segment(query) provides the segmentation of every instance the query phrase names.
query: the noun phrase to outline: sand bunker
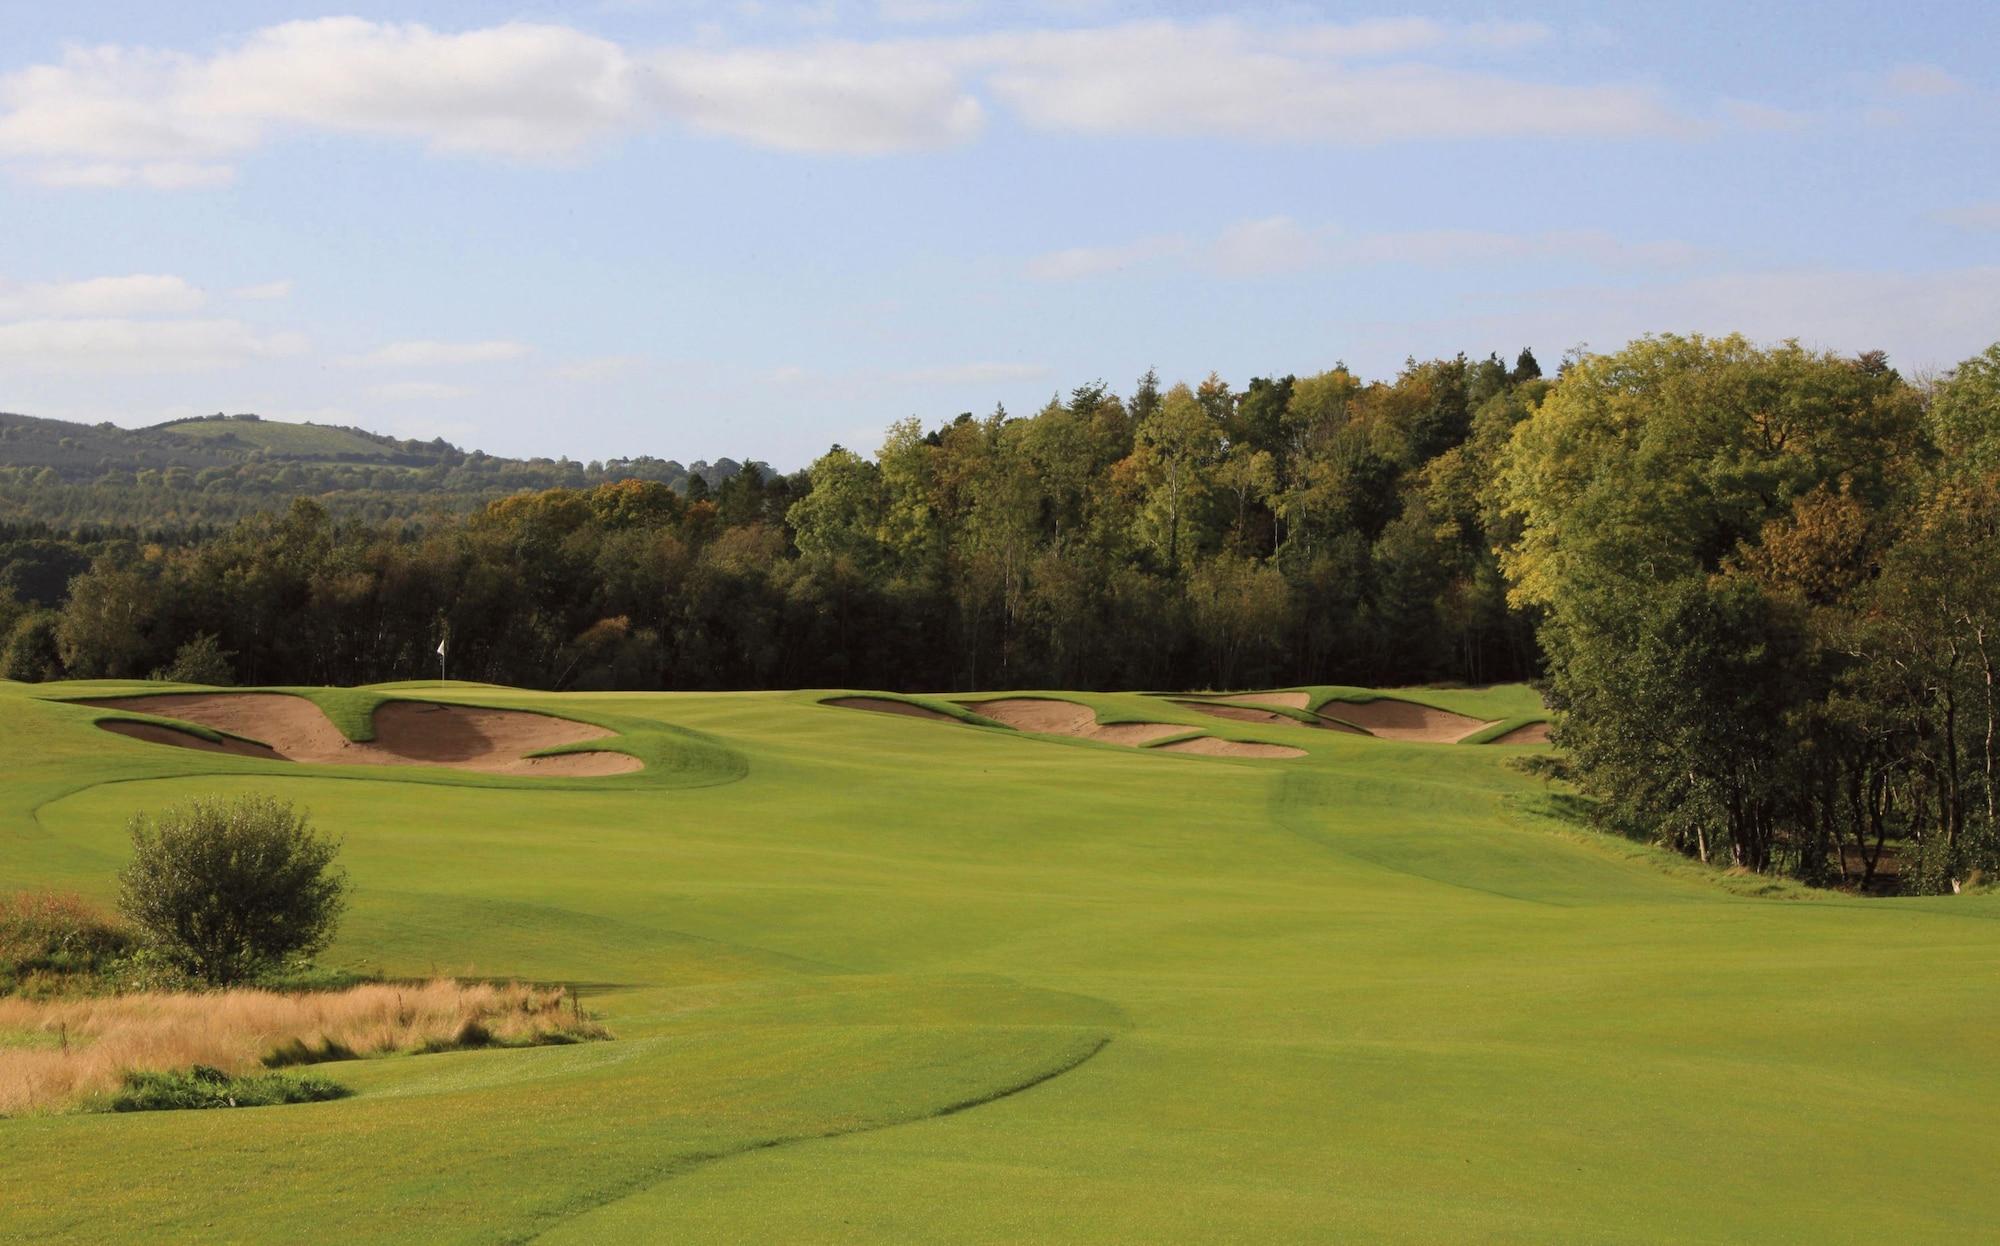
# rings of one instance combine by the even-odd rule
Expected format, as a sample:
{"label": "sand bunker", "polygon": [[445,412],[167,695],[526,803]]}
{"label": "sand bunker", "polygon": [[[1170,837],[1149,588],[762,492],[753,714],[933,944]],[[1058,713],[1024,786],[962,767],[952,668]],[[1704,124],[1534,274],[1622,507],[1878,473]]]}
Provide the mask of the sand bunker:
{"label": "sand bunker", "polygon": [[1304,750],[1283,745],[1226,740],[1207,736],[1158,745],[1156,750],[1211,756],[1245,758],[1293,758],[1305,756]]}
{"label": "sand bunker", "polygon": [[532,712],[395,700],[383,702],[374,713],[375,740],[364,744],[348,740],[314,703],[302,697],[272,693],[200,693],[93,699],[81,704],[186,721],[248,740],[217,743],[165,727],[114,721],[101,724],[107,730],[148,742],[304,763],[342,765],[427,765],[500,774],[593,778],[639,770],[643,763],[624,753],[593,751],[535,758],[526,754],[615,735],[605,728]]}
{"label": "sand bunker", "polygon": [[1004,698],[994,700],[957,702],[962,706],[982,716],[1022,731],[1097,740],[1120,745],[1137,746],[1185,733],[1190,729],[1183,725],[1150,722],[1101,724],[1088,706],[1073,702],[1043,698]]}
{"label": "sand bunker", "polygon": [[1367,734],[1357,727],[1315,715],[1312,721],[1305,721],[1269,710],[1246,704],[1191,700],[1175,700],[1175,704],[1227,720],[1265,725],[1315,728],[1357,734]]}
{"label": "sand bunker", "polygon": [[1538,722],[1523,725],[1508,731],[1487,742],[1494,744],[1521,745],[1545,744],[1550,742],[1550,724],[1546,722]]}
{"label": "sand bunker", "polygon": [[1387,698],[1360,702],[1328,702],[1321,711],[1351,723],[1380,738],[1395,740],[1436,743],[1455,743],[1489,726],[1490,722],[1416,703]]}
{"label": "sand bunker", "polygon": [[119,735],[147,742],[204,751],[282,761],[273,749],[247,741],[225,737],[215,741],[189,732],[155,724],[113,720],[99,723],[103,729]]}
{"label": "sand bunker", "polygon": [[912,703],[886,698],[856,696],[835,698],[821,702],[821,704],[838,707],[893,714],[937,721],[955,722],[959,720],[945,713]]}

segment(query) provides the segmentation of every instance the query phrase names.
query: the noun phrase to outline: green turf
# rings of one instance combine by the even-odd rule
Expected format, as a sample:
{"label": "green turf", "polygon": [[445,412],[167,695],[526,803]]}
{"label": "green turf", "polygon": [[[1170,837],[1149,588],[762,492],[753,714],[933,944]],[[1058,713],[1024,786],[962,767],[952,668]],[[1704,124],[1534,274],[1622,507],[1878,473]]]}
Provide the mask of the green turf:
{"label": "green turf", "polygon": [[[650,769],[605,780],[500,779],[431,771],[345,772],[163,749],[96,730],[92,710],[31,699],[79,690],[0,686],[0,887],[52,885],[108,897],[130,814],[194,792],[271,790],[298,800],[344,840],[355,906],[328,963],[394,974],[449,972],[578,982],[617,1040],[569,1047],[455,1053],[323,1066],[352,1099],[260,1109],[0,1121],[0,1238],[11,1240],[810,1241],[1970,1241],[1991,1235],[2000,1211],[1991,1158],[2000,1151],[2000,896],[1864,902],[1790,888],[1755,899],[1642,847],[1598,838],[1562,819],[1560,797],[1508,765],[1520,750],[1419,745],[1216,720],[1144,697],[1077,696],[1103,712],[1308,749],[1298,760],[1235,762],[820,706],[824,693],[552,696],[469,686],[373,690],[550,710],[614,727]],[[1444,707],[1509,719],[1533,710],[1527,690],[1410,692]]]}

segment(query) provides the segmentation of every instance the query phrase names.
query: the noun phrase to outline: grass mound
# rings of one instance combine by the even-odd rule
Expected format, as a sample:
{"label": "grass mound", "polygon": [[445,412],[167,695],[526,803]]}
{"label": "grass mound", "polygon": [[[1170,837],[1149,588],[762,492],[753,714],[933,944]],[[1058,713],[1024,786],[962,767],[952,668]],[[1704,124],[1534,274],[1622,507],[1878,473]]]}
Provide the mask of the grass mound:
{"label": "grass mound", "polygon": [[319,1077],[294,1077],[274,1073],[236,1077],[210,1066],[198,1065],[184,1071],[137,1071],[126,1074],[122,1086],[106,1102],[110,1110],[118,1112],[254,1107],[326,1101],[345,1097],[353,1093],[344,1086]]}

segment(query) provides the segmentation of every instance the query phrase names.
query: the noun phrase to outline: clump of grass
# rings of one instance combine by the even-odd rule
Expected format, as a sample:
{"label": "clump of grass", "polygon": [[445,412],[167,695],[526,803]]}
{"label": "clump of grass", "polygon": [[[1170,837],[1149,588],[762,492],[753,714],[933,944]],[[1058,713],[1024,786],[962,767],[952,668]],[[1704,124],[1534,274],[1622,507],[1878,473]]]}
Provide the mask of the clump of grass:
{"label": "clump of grass", "polygon": [[53,1110],[112,1093],[130,1073],[165,1073],[204,1065],[235,1077],[263,1069],[399,1053],[423,1053],[482,1046],[525,1046],[609,1037],[563,988],[510,984],[468,983],[442,979],[418,984],[370,984],[346,990],[287,994],[250,988],[210,993],[154,992],[58,1000],[0,999],[0,1034],[20,1034],[30,1041],[0,1044],[0,1115]]}
{"label": "clump of grass", "polygon": [[294,1077],[273,1073],[235,1077],[214,1067],[197,1065],[186,1071],[138,1071],[126,1073],[121,1087],[107,1100],[106,1107],[115,1112],[252,1107],[323,1101],[345,1097],[353,1092],[343,1086],[318,1077]]}
{"label": "clump of grass", "polygon": [[93,988],[111,975],[134,950],[137,939],[125,925],[75,894],[24,891],[0,896],[0,995],[44,996]]}

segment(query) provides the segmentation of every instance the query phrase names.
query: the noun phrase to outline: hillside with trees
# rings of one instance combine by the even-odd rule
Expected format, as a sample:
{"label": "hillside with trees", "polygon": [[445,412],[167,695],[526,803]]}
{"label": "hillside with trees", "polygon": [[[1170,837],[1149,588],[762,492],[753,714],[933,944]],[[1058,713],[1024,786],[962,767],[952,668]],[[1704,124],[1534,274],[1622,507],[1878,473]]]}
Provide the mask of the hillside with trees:
{"label": "hillside with trees", "polygon": [[443,440],[402,440],[356,428],[265,420],[253,415],[212,415],[130,430],[108,423],[92,425],[0,413],[0,522],[43,523],[63,528],[123,526],[154,534],[227,523],[251,514],[281,508],[295,497],[309,497],[335,514],[373,520],[472,510],[486,502],[525,490],[586,487],[629,479],[651,480],[685,490],[691,474],[717,484],[742,469],[733,459],[687,464],[647,456],[585,463],[562,459],[509,459],[461,449]]}
{"label": "hillside with trees", "polygon": [[[370,512],[256,476],[261,507],[213,529],[165,524],[137,477],[74,485],[149,526],[66,527],[52,514],[0,529],[0,672],[12,678],[163,676],[210,682],[347,684],[434,675],[441,640],[452,676],[545,688],[1163,688],[1547,680],[1563,762],[1607,822],[1715,863],[1872,885],[1897,845],[1905,884],[1947,890],[1995,867],[2000,782],[2000,346],[1935,383],[1913,384],[1878,354],[1850,357],[1730,338],[1664,337],[1572,358],[1550,379],[1532,357],[1410,361],[1393,380],[1365,381],[1340,365],[1315,375],[1163,385],[1149,372],[1124,395],[1087,383],[1030,414],[897,422],[872,456],[836,446],[803,472],[592,480],[592,474],[507,491],[463,510]],[[455,501],[476,497],[469,455],[427,464],[318,463],[311,471],[434,473]],[[222,472],[267,472],[277,461],[262,450]]]}

